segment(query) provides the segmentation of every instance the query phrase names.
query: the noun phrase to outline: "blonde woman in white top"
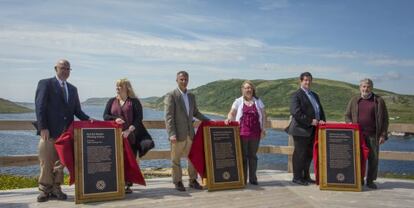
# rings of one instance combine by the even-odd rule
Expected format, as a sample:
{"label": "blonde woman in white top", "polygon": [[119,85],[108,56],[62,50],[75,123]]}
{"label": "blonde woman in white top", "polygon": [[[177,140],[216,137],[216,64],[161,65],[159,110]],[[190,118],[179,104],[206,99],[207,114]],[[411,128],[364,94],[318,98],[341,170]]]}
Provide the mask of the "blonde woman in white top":
{"label": "blonde woman in white top", "polygon": [[256,89],[254,85],[250,80],[245,80],[241,86],[242,97],[236,98],[225,121],[227,124],[231,121],[237,121],[240,125],[240,135],[242,147],[243,161],[243,165],[245,180],[246,184],[248,175],[250,185],[258,185],[256,173],[257,167],[257,153],[260,141],[265,135],[265,129],[264,127],[266,118],[264,106],[263,102],[256,95]]}

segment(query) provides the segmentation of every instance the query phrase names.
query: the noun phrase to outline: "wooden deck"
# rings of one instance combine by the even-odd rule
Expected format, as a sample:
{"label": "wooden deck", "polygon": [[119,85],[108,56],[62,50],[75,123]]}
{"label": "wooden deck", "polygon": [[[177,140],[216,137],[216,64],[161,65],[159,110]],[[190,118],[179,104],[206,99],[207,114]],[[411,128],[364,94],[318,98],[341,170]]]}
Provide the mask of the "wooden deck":
{"label": "wooden deck", "polygon": [[[148,187],[138,186],[133,187],[134,193],[122,200],[75,205],[74,200],[74,186],[64,186],[63,189],[68,195],[68,201],[59,201],[53,200],[43,203],[37,203],[36,199],[38,192],[36,188],[0,191],[0,207],[57,207],[61,208],[68,207],[115,207],[182,208],[188,207],[195,208],[205,208],[209,207],[218,208],[224,208],[229,207],[233,208],[240,207],[256,208],[263,207],[295,207],[299,208],[312,207],[350,207],[354,208],[361,207],[365,208],[392,207],[413,207],[414,201],[414,180],[385,179],[381,177],[378,181],[379,190],[371,190],[364,187],[363,192],[320,191],[318,187],[314,185],[308,186],[299,186],[291,183],[291,174],[285,172],[270,170],[258,170],[259,186],[248,185],[245,189],[219,191],[211,192],[194,190],[190,189],[186,192],[179,192],[174,189],[170,178],[163,178],[147,179]],[[184,185],[188,185],[186,179]]]}

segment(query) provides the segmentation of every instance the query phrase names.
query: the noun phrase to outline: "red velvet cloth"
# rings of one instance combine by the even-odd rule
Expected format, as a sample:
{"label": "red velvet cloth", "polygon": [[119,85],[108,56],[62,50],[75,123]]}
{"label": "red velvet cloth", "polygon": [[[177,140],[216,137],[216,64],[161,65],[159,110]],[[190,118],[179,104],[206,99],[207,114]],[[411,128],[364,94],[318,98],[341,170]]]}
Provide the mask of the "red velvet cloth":
{"label": "red velvet cloth", "polygon": [[[199,126],[194,137],[191,149],[189,153],[188,158],[191,162],[198,173],[202,178],[206,178],[207,177],[206,173],[205,164],[204,141],[204,128],[202,127],[209,126],[226,126],[226,124],[222,121],[203,121]],[[239,122],[230,122],[229,126],[239,126]]]}
{"label": "red velvet cloth", "polygon": [[[121,126],[112,121],[96,121],[92,122],[88,121],[74,121],[66,131],[62,133],[55,143],[55,147],[60,160],[63,165],[66,166],[69,172],[70,176],[69,184],[71,185],[75,182],[74,147],[74,134],[73,132],[74,128],[100,128],[104,127],[109,128],[119,128]],[[141,172],[138,164],[135,159],[135,157],[129,144],[128,139],[123,138],[124,160],[124,171],[125,181],[126,181],[146,186],[145,180]]]}
{"label": "red velvet cloth", "polygon": [[74,153],[74,143],[73,122],[68,129],[63,133],[59,136],[55,143],[55,148],[59,157],[60,161],[68,170],[70,175],[69,180],[69,185],[71,185],[75,182]]}
{"label": "red velvet cloth", "polygon": [[358,124],[333,123],[327,123],[324,125],[318,125],[318,126],[315,133],[315,139],[313,151],[313,154],[314,168],[316,185],[317,183],[319,186],[319,182],[318,155],[318,130],[321,129],[327,129],[325,128],[334,129],[354,129],[359,131],[360,153],[361,151],[361,176],[363,179],[365,175],[366,165],[365,166],[368,156],[369,150],[363,137],[362,133]]}

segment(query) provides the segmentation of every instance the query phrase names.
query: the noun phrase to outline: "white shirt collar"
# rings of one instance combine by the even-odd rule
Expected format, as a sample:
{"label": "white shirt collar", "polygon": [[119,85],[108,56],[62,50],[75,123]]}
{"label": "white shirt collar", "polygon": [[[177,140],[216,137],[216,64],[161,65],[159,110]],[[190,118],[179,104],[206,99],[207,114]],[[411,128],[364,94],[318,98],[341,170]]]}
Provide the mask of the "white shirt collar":
{"label": "white shirt collar", "polygon": [[178,90],[179,90],[181,94],[186,95],[187,95],[188,91],[188,90],[187,88],[186,92],[183,92],[178,86]]}
{"label": "white shirt collar", "polygon": [[60,80],[62,79],[58,79],[60,78],[56,75],[56,79],[57,79],[61,87],[62,85],[62,83],[65,82],[66,85],[66,81]]}
{"label": "white shirt collar", "polygon": [[310,93],[311,91],[312,90],[308,89],[301,87],[302,90],[306,93]]}

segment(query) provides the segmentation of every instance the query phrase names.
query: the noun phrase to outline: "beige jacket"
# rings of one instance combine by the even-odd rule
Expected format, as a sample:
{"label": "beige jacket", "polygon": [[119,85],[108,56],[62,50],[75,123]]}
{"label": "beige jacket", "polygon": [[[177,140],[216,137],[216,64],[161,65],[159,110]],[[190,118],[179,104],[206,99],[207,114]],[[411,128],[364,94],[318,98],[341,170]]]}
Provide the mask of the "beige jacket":
{"label": "beige jacket", "polygon": [[195,133],[193,126],[193,118],[195,117],[200,120],[204,121],[205,120],[210,120],[199,111],[197,107],[195,98],[194,94],[189,92],[187,93],[189,101],[189,114],[188,116],[184,101],[182,97],[181,93],[178,88],[166,94],[164,102],[165,119],[166,129],[169,137],[176,135],[177,140],[182,141],[188,137],[193,138]]}

